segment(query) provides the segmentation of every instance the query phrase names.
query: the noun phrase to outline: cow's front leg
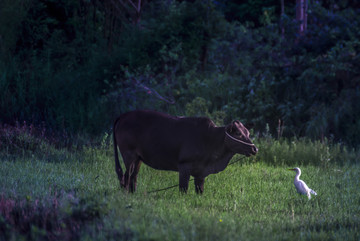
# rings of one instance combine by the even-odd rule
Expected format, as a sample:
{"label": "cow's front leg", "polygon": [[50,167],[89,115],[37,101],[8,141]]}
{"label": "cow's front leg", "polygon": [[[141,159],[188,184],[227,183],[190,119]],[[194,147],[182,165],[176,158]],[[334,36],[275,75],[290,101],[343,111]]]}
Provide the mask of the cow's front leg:
{"label": "cow's front leg", "polygon": [[188,187],[190,176],[190,169],[188,165],[184,164],[179,166],[179,186],[180,192],[186,193],[188,189]]}
{"label": "cow's front leg", "polygon": [[204,190],[204,182],[205,178],[203,178],[195,177],[195,190],[197,194],[202,194]]}

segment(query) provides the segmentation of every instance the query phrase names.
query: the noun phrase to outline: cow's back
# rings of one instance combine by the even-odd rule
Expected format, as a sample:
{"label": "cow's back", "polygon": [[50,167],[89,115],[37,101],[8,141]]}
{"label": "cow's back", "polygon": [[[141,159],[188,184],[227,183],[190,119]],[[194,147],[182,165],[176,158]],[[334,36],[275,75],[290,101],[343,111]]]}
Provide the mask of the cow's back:
{"label": "cow's back", "polygon": [[174,122],[175,118],[164,114],[151,111],[134,111],[121,114],[115,123],[115,127],[117,132],[128,132],[140,138],[141,137],[146,136],[151,129],[156,129],[162,126],[172,126],[173,122]]}

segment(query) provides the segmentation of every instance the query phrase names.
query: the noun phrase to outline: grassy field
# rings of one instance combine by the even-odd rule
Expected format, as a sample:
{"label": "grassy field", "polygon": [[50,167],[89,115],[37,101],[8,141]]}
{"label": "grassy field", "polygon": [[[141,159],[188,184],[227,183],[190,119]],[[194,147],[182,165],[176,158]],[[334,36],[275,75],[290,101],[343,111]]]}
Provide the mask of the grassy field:
{"label": "grassy field", "polygon": [[[129,194],[119,189],[119,185],[114,169],[111,141],[107,137],[98,144],[71,150],[55,148],[45,143],[40,142],[28,150],[20,151],[2,148],[0,158],[0,240],[133,240],[360,240],[360,166],[355,151],[342,149],[338,146],[303,140],[285,141],[277,141],[270,139],[256,140],[260,151],[255,158],[246,158],[227,168],[221,173],[208,176],[205,183],[205,191],[203,195],[196,195],[191,181],[188,195],[180,194],[177,188],[155,193],[149,191],[177,184],[177,173],[153,170],[143,164],[138,179],[138,191],[134,194]],[[319,194],[309,201],[306,196],[301,196],[297,194],[293,185],[294,173],[286,169],[299,166],[303,173],[301,178]],[[234,156],[233,161],[242,157]]]}

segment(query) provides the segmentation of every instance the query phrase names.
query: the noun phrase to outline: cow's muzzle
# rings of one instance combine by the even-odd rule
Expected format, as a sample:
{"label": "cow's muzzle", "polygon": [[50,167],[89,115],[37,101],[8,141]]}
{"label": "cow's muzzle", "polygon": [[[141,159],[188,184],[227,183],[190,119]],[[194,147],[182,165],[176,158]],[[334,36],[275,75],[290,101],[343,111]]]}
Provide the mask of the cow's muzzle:
{"label": "cow's muzzle", "polygon": [[251,149],[251,151],[248,155],[247,153],[247,156],[255,155],[258,151],[258,148],[254,145]]}
{"label": "cow's muzzle", "polygon": [[251,154],[255,155],[259,150],[259,148],[258,150],[256,146],[253,146],[251,149],[252,153]]}

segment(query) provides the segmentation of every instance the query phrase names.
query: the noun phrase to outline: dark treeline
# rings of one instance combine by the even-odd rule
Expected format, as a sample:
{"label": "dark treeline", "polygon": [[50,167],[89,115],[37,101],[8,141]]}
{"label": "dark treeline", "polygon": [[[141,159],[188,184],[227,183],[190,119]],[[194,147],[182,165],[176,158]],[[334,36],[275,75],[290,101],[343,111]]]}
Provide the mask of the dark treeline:
{"label": "dark treeline", "polygon": [[[37,125],[45,125],[52,130],[61,129],[71,132],[99,133],[110,128],[115,117],[121,113],[139,108],[154,109],[178,115],[208,115],[220,124],[235,118],[255,124],[255,130],[260,133],[269,132],[275,136],[306,136],[318,139],[328,138],[355,146],[360,145],[360,14],[358,1],[306,1],[250,0],[246,1],[224,0],[188,1],[160,0],[0,0],[0,123],[12,124],[25,121]],[[307,2],[306,15],[297,15],[299,2]]]}

